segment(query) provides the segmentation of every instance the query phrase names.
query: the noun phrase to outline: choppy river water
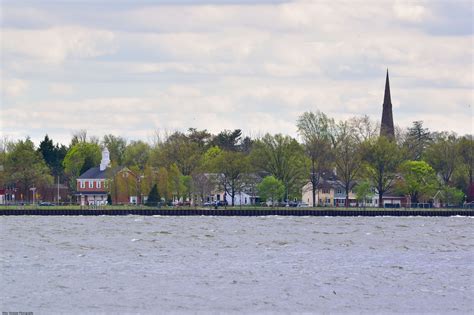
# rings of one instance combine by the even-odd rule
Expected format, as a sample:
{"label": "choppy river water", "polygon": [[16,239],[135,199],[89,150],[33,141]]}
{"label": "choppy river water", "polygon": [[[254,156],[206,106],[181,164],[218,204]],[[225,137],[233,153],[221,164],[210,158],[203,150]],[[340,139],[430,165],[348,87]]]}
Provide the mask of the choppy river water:
{"label": "choppy river water", "polygon": [[191,312],[244,313],[271,312],[390,313],[472,313],[474,309],[474,219],[467,217],[436,218],[420,217],[143,217],[136,216],[116,217],[24,217],[0,217],[0,266],[1,270],[0,311],[46,313],[122,313]]}

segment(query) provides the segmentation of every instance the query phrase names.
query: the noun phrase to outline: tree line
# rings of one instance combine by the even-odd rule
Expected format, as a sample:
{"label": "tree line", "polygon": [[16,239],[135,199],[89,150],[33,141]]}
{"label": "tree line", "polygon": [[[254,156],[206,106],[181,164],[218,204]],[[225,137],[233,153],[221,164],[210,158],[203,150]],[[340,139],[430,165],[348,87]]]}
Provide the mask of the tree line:
{"label": "tree line", "polygon": [[[108,148],[113,166],[126,166],[141,179],[131,187],[136,194],[149,195],[152,190],[162,200],[203,200],[217,185],[231,197],[232,201],[243,189],[250,190],[267,198],[283,200],[301,200],[302,186],[311,182],[313,203],[317,205],[316,192],[325,174],[335,173],[339,179],[348,205],[349,192],[357,185],[361,191],[364,187],[374,188],[380,201],[387,192],[397,192],[410,197],[412,203],[428,202],[435,196],[447,203],[459,204],[466,198],[472,179],[474,144],[472,135],[459,136],[451,132],[434,132],[424,127],[422,121],[416,121],[406,129],[398,128],[394,139],[379,136],[380,125],[365,116],[336,121],[321,111],[303,113],[296,122],[299,139],[283,134],[266,134],[260,137],[243,136],[242,130],[224,130],[217,134],[193,128],[155,137],[151,143],[108,134],[100,138],[88,135],[86,130],[75,131],[68,146],[53,142],[47,134],[37,147],[29,138],[12,141],[4,137],[0,144],[0,187],[7,187],[14,184],[23,196],[29,196],[28,191],[32,186],[52,185],[57,177],[73,191],[76,189],[76,179],[89,168],[100,164],[102,147]],[[270,177],[261,183],[261,178]]]}

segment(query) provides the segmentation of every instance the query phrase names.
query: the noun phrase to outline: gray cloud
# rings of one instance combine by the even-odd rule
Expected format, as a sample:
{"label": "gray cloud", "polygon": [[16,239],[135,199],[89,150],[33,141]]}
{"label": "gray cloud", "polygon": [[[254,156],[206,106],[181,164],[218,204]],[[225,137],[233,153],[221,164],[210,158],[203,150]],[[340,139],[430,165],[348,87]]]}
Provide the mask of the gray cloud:
{"label": "gray cloud", "polygon": [[[472,15],[472,8],[460,13],[457,4],[419,1],[370,2],[353,4],[349,2],[262,2],[255,4],[233,1],[223,6],[204,1],[187,1],[174,5],[146,1],[111,3],[51,1],[40,7],[36,2],[5,2],[2,8],[6,12],[2,27],[2,80],[6,83],[2,89],[1,132],[16,137],[29,135],[38,140],[46,133],[67,142],[72,130],[84,128],[97,135],[112,132],[134,138],[146,139],[155,130],[184,130],[190,127],[206,128],[214,132],[224,129],[241,128],[248,133],[278,132],[296,135],[295,120],[303,111],[320,109],[339,120],[366,113],[378,121],[381,114],[385,69],[390,68],[395,120],[403,127],[415,120],[425,120],[427,126],[435,130],[449,129],[461,133],[472,133],[473,112],[469,105],[473,101],[472,29],[466,22]],[[440,31],[446,27],[453,31]]]}

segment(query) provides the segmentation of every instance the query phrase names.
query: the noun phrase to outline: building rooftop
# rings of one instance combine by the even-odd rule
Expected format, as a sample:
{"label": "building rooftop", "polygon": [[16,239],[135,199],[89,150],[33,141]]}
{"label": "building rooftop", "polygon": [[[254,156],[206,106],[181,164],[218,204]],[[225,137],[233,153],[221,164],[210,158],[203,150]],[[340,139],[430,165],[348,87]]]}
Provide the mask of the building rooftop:
{"label": "building rooftop", "polygon": [[105,179],[106,177],[106,170],[101,171],[100,168],[101,167],[92,167],[84,173],[77,178],[80,179]]}

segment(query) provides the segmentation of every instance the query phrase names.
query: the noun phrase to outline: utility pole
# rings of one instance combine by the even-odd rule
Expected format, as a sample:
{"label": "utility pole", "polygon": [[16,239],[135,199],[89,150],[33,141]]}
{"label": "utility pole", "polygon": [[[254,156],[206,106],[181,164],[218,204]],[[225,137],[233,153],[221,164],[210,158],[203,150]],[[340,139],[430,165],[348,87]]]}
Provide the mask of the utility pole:
{"label": "utility pole", "polygon": [[59,204],[60,195],[59,192],[59,174],[57,177],[57,202],[56,200],[57,204]]}

